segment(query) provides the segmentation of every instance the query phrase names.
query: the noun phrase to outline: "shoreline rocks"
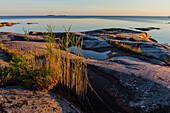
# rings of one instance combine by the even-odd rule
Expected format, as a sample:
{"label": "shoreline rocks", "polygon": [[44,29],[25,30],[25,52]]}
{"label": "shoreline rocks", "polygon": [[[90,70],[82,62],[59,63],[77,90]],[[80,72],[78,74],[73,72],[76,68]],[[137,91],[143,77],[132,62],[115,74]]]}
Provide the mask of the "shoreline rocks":
{"label": "shoreline rocks", "polygon": [[27,23],[28,25],[33,24],[39,24],[37,23]]}
{"label": "shoreline rocks", "polygon": [[40,92],[38,91],[34,92],[30,90],[17,86],[8,86],[10,87],[0,88],[0,104],[3,105],[1,109],[2,111],[7,112],[15,112],[20,113],[24,112],[31,113],[35,112],[48,113],[46,112],[55,113],[69,113],[67,112],[76,113],[78,112],[72,108],[68,103],[58,98],[54,95],[51,93]]}
{"label": "shoreline rocks", "polygon": [[[76,36],[81,36],[83,39],[83,49],[92,50],[99,50],[112,48],[111,52],[115,52],[119,55],[104,60],[86,59],[88,68],[92,73],[88,73],[90,80],[93,84],[94,88],[97,92],[102,98],[105,103],[113,109],[115,108],[110,103],[115,102],[115,97],[118,106],[122,106],[122,110],[126,108],[133,110],[132,111],[145,113],[154,112],[158,110],[161,112],[168,112],[170,94],[170,84],[169,86],[170,77],[169,72],[170,74],[169,66],[159,59],[170,61],[170,47],[162,44],[156,43],[150,39],[150,35],[144,32],[134,31],[132,30],[118,29],[103,29],[91,31],[83,32],[72,32],[69,34],[73,34]],[[6,49],[13,49],[20,50],[19,54],[24,55],[31,49],[37,52],[37,56],[43,56],[43,52],[46,47],[46,40],[41,41],[43,40],[42,34],[47,34],[40,32],[30,32],[30,40],[29,45],[25,38],[27,36],[22,34],[17,33],[1,32],[0,37]],[[122,51],[111,44],[110,42],[116,42],[119,44],[125,44],[129,47],[135,47],[141,49],[141,54],[135,55],[126,51]],[[57,38],[67,37],[65,33],[54,33]],[[70,61],[78,57],[74,54],[70,53]],[[130,41],[129,38],[135,36],[138,41]],[[62,50],[61,55],[65,58],[66,52]],[[115,39],[116,34],[120,36],[121,40]],[[110,95],[106,99],[105,95]],[[146,55],[151,56],[153,57],[146,57]],[[102,106],[98,107],[103,110]],[[79,57],[80,60],[83,57]],[[102,84],[100,88],[100,83]]]}
{"label": "shoreline rocks", "polygon": [[[11,41],[26,41],[26,39],[27,35],[18,33],[6,32],[1,32],[0,35],[0,39],[4,41],[6,40]],[[47,41],[41,36],[38,36],[30,35],[29,38],[30,41],[45,42]]]}
{"label": "shoreline rocks", "polygon": [[[4,27],[5,26],[12,26],[17,24],[21,24],[20,23],[10,22],[4,22],[0,23],[0,28]],[[28,22],[27,25],[35,24],[39,24],[35,22],[34,23],[32,22]]]}
{"label": "shoreline rocks", "polygon": [[3,22],[1,23],[0,24],[0,28],[6,26],[12,26],[17,24],[21,24],[20,23],[8,22]]}

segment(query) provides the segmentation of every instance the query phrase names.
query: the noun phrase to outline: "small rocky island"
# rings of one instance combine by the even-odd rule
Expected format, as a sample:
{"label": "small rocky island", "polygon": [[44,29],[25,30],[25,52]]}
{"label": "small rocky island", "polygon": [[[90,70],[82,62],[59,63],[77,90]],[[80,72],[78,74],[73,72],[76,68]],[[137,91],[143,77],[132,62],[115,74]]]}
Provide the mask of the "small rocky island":
{"label": "small rocky island", "polygon": [[33,23],[28,23],[30,22],[26,23],[29,25],[34,24],[39,24],[35,22]]}
{"label": "small rocky island", "polygon": [[[147,33],[132,30],[116,28],[109,29],[101,29],[92,31],[80,32],[69,32],[75,36],[83,38],[83,50],[87,50],[92,52],[103,53],[108,57],[101,59],[95,59],[95,57],[89,58],[86,59],[88,67],[88,76],[92,86],[97,93],[103,101],[103,103],[98,100],[90,101],[91,105],[94,109],[94,111],[99,113],[106,112],[111,113],[109,112],[133,113],[168,113],[170,106],[170,64],[170,47],[167,45],[160,44]],[[4,45],[5,49],[10,49],[21,50],[19,54],[24,56],[25,52],[29,51],[29,46],[30,44],[32,49],[36,50],[39,56],[43,56],[43,49],[46,49],[46,40],[42,37],[47,33],[43,32],[35,32],[33,31],[29,33],[29,39],[30,41],[28,45],[27,39],[25,34],[14,33],[8,32],[0,32],[0,39]],[[30,92],[24,91],[24,92],[19,89],[19,94],[22,95],[30,95],[32,100],[28,101],[25,97],[21,97],[27,100],[22,102],[23,108],[27,110],[25,104],[28,104],[30,109],[32,107],[34,112],[37,106],[30,106],[30,102],[31,102],[36,98],[50,98],[48,94],[39,93],[35,95],[30,94]],[[4,88],[0,88],[0,97],[6,99],[5,101],[11,101],[11,98],[18,98],[19,95],[12,94],[14,96],[9,96],[4,94],[9,93],[10,95],[14,89]],[[8,66],[10,59],[8,55],[1,50],[0,61],[2,67]],[[56,41],[57,42],[59,38],[65,37],[67,33],[54,33]],[[56,110],[51,108],[59,106],[53,98],[52,101],[54,101],[51,107],[46,106],[50,110]],[[72,52],[70,60],[74,59],[76,55]],[[61,109],[65,106],[57,107],[57,112],[61,112]],[[3,110],[21,109],[17,107],[13,107],[10,109],[8,108]],[[12,106],[8,104],[3,105],[6,107]],[[94,101],[100,103],[98,104],[94,103]],[[11,105],[15,106],[16,102]],[[65,53],[63,50],[63,57]],[[41,108],[41,106],[37,109]]]}
{"label": "small rocky island", "polygon": [[[5,26],[11,26],[16,25],[21,23],[9,22],[3,22],[1,23],[0,24],[0,28],[4,27]],[[30,25],[35,24],[39,24],[36,22],[29,22],[26,24]]]}
{"label": "small rocky island", "polygon": [[12,26],[20,23],[8,22],[3,22],[1,23],[0,24],[0,28],[6,26]]}
{"label": "small rocky island", "polygon": [[150,27],[146,28],[134,28],[137,30],[145,31],[156,30],[160,30],[160,28]]}

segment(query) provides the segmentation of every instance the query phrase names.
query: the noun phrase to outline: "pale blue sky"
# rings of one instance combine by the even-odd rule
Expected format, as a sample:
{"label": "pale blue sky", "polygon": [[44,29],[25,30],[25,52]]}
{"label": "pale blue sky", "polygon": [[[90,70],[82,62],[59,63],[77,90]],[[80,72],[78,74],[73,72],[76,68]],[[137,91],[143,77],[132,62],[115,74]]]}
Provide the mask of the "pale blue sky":
{"label": "pale blue sky", "polygon": [[113,15],[126,16],[170,16],[170,0],[0,0],[0,14],[1,16],[10,15],[47,15],[51,14],[58,15],[110,15],[115,16]]}

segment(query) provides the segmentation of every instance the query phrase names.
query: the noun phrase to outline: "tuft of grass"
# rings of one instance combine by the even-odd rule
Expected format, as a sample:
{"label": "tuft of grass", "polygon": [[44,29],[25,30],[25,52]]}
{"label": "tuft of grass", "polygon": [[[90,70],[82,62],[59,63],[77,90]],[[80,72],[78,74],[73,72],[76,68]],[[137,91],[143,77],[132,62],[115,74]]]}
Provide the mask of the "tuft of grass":
{"label": "tuft of grass", "polygon": [[164,43],[164,45],[169,46],[168,43]]}
{"label": "tuft of grass", "polygon": [[161,60],[164,61],[169,67],[170,65],[170,61],[164,60],[166,59]]}
{"label": "tuft of grass", "polygon": [[121,35],[116,35],[116,37],[115,38],[119,40],[127,39],[125,36]]}
{"label": "tuft of grass", "polygon": [[163,61],[164,62],[169,66],[170,65],[170,61],[168,61],[164,59],[163,60],[161,59],[156,58],[152,56],[141,54],[141,50],[139,46],[139,48],[133,47],[131,47],[125,44],[119,44],[117,41],[113,42],[109,41],[111,42],[107,42],[118,48],[124,51],[135,54],[144,56],[148,58],[152,58]]}
{"label": "tuft of grass", "polygon": [[130,41],[134,41],[141,42],[135,38],[137,37],[130,37],[129,39]]}
{"label": "tuft of grass", "polygon": [[165,61],[168,66],[170,65],[170,61]]}
{"label": "tuft of grass", "polygon": [[[0,71],[0,85],[2,86],[15,85],[25,86],[24,87],[32,89],[36,91],[44,91],[46,92],[51,89],[55,86],[60,85],[63,87],[67,87],[68,90],[71,90],[76,93],[79,98],[84,98],[87,92],[87,86],[91,86],[88,79],[87,74],[87,64],[85,59],[84,58],[80,58],[82,54],[81,53],[81,51],[76,51],[80,54],[73,59],[71,59],[69,48],[70,45],[78,48],[82,48],[83,43],[83,39],[80,37],[74,37],[76,36],[69,34],[71,27],[67,30],[65,27],[66,35],[66,36],[60,39],[58,45],[55,41],[55,36],[53,33],[53,29],[54,31],[55,27],[48,25],[47,27],[48,33],[43,37],[47,40],[46,45],[47,49],[44,50],[44,60],[46,61],[44,65],[43,66],[41,61],[37,64],[35,63],[37,59],[35,58],[36,54],[34,53],[32,49],[31,48],[31,52],[28,52],[26,57],[21,57],[18,53],[20,52],[13,50],[7,50],[2,47],[4,47],[2,43],[1,44],[1,48],[5,50],[12,56],[12,59],[9,67],[2,68],[1,66]],[[30,45],[28,31],[24,29],[24,31],[27,36],[27,40],[30,47]],[[65,54],[63,56],[63,53],[67,53]],[[65,52],[62,51],[64,50]]]}
{"label": "tuft of grass", "polygon": [[141,54],[141,50],[140,47],[135,51],[139,54]]}
{"label": "tuft of grass", "polygon": [[165,61],[168,66],[170,65],[170,61]]}
{"label": "tuft of grass", "polygon": [[109,43],[122,50],[130,53],[137,54],[141,54],[141,49],[139,48],[129,46],[124,43],[125,44],[121,43],[120,45],[117,41],[113,42],[110,41]]}
{"label": "tuft of grass", "polygon": [[2,49],[4,49],[4,46],[1,39],[0,41],[0,49],[4,50]]}

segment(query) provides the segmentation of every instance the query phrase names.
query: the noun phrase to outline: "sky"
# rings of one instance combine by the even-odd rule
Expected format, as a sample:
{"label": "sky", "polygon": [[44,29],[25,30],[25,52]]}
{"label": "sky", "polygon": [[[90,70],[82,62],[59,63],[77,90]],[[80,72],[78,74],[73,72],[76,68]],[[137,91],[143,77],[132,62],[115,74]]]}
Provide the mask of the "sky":
{"label": "sky", "polygon": [[91,15],[98,16],[96,15],[103,16],[170,16],[170,0],[0,0],[0,16],[4,16],[23,15]]}

